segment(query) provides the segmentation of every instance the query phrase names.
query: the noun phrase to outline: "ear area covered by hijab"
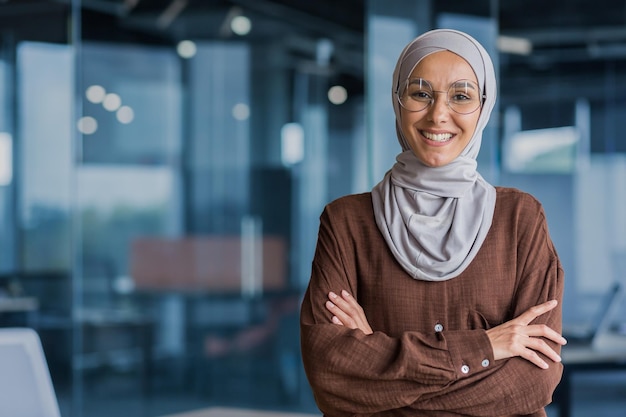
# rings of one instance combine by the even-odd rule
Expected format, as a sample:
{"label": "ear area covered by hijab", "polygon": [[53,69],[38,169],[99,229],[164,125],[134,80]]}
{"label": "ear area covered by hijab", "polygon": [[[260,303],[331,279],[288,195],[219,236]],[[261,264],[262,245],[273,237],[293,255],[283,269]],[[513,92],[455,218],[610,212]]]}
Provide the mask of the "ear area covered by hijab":
{"label": "ear area covered by hijab", "polygon": [[[495,71],[492,61],[484,47],[468,34],[450,29],[438,29],[423,33],[406,46],[400,55],[393,74],[392,101],[396,118],[396,134],[402,150],[392,168],[372,190],[373,208],[378,227],[397,261],[413,278],[428,281],[442,281],[454,278],[461,274],[473,260],[482,245],[491,226],[495,206],[496,190],[478,173],[476,160],[481,146],[482,136],[496,101],[496,86]],[[474,70],[480,87],[485,97],[475,131],[467,146],[455,160],[442,167],[427,167],[413,154],[399,127],[400,107],[395,95],[398,86],[406,80],[420,60],[433,52],[448,50],[464,58]]]}

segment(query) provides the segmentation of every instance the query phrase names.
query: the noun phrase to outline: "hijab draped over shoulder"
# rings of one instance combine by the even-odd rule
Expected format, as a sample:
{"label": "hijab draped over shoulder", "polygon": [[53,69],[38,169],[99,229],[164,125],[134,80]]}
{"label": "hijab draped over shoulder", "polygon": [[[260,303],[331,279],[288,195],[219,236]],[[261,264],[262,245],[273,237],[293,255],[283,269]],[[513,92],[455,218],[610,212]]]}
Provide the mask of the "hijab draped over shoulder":
{"label": "hijab draped over shoulder", "polygon": [[[477,171],[476,159],[481,145],[483,131],[488,121],[496,100],[496,88],[495,71],[488,53],[475,39],[464,33],[454,30],[441,29],[428,32],[418,37],[405,47],[400,56],[393,74],[392,98],[396,121],[396,131],[402,150],[391,170],[387,172],[383,180],[372,189],[373,207],[377,224],[395,258],[413,278],[428,281],[443,281],[456,277],[464,271],[475,257],[486,237],[491,225],[495,206],[496,194],[494,187],[485,181]],[[465,59],[473,69],[485,98],[475,132],[466,147],[456,159],[444,166],[430,167],[422,163],[411,150],[400,128],[401,109],[395,94],[399,86],[406,81],[418,63],[429,54],[447,49]]]}

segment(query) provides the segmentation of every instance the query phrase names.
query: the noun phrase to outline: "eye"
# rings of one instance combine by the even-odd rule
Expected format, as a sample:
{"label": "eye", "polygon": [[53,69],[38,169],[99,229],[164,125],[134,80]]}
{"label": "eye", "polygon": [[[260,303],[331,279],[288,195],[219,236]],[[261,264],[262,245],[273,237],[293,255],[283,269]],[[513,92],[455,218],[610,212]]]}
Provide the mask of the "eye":
{"label": "eye", "polygon": [[430,103],[433,99],[434,94],[432,88],[429,83],[425,80],[421,78],[415,78],[408,80],[406,86],[405,95],[405,99],[410,99],[410,100],[422,103]]}
{"label": "eye", "polygon": [[479,100],[479,90],[478,86],[474,83],[470,81],[466,80],[460,80],[459,82],[453,83],[449,90],[448,94],[450,102],[459,105],[463,105],[473,103]]}
{"label": "eye", "polygon": [[455,93],[451,95],[451,100],[456,101],[454,102],[472,101],[474,98],[472,96],[465,93],[459,92],[455,92]]}
{"label": "eye", "polygon": [[416,87],[418,86],[413,87],[409,86],[409,88],[407,92],[407,96],[416,101],[431,102],[433,95],[433,93],[426,89]]}

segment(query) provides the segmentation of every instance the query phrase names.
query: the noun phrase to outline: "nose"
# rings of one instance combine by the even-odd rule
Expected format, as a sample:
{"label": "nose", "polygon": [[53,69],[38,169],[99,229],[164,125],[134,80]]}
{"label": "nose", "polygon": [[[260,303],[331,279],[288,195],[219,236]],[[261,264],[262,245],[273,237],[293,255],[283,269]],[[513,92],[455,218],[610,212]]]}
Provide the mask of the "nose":
{"label": "nose", "polygon": [[448,119],[449,115],[450,109],[447,102],[447,92],[442,92],[436,91],[433,95],[433,100],[429,108],[430,117],[433,122],[437,123],[444,122]]}

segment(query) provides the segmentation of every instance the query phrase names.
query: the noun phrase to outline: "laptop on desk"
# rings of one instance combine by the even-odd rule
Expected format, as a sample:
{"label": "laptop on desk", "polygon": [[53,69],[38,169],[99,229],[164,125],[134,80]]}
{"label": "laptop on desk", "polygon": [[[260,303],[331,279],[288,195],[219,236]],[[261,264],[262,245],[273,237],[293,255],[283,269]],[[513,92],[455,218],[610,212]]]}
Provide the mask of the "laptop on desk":
{"label": "laptop on desk", "polygon": [[598,310],[588,326],[580,326],[563,324],[563,335],[568,341],[567,346],[594,346],[601,336],[609,332],[612,319],[615,317],[616,310],[618,309],[621,301],[623,289],[620,283],[614,283],[603,297]]}

